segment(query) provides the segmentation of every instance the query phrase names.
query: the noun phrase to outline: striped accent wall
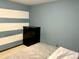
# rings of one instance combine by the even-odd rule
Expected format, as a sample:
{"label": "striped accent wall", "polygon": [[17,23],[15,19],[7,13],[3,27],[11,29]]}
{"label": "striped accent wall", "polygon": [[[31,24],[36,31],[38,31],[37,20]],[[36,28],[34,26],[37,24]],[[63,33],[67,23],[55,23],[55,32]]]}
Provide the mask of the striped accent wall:
{"label": "striped accent wall", "polygon": [[[23,36],[23,26],[29,26],[29,23],[0,23],[0,51],[13,47],[17,45],[22,44]],[[11,44],[12,44],[12,45],[11,46]],[[6,45],[7,45],[7,46],[6,47]]]}
{"label": "striped accent wall", "polygon": [[0,51],[13,47],[19,45],[23,43],[22,41],[23,39],[23,26],[29,26],[29,12],[28,11],[24,11],[16,10],[8,9],[0,8]]}
{"label": "striped accent wall", "polygon": [[[13,36],[15,38],[14,36],[17,35],[22,34],[23,34],[23,26],[29,26],[29,23],[0,23],[0,40],[3,39],[5,39],[7,36],[8,40],[10,36],[11,38]],[[1,40],[0,43],[2,43]],[[16,37],[17,37],[18,36],[16,36]],[[20,35],[20,37],[21,37],[21,36]],[[14,40],[15,40],[16,39],[14,39]]]}

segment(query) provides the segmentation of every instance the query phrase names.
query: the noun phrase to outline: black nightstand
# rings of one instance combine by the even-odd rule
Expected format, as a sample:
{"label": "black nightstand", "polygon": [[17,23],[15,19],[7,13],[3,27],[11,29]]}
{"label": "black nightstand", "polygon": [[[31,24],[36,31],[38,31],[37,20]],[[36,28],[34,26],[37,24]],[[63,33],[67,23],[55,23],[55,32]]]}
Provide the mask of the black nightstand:
{"label": "black nightstand", "polygon": [[27,46],[29,46],[36,43],[40,42],[40,27],[35,27],[31,26],[33,27],[28,27],[24,26],[23,29],[23,44]]}

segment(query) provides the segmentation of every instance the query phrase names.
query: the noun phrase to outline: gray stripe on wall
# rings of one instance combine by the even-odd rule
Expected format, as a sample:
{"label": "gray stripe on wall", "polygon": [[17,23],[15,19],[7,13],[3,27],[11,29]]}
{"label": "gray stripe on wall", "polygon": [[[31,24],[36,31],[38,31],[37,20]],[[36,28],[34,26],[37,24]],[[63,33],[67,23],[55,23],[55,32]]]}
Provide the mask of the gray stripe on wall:
{"label": "gray stripe on wall", "polygon": [[10,18],[0,18],[0,23],[29,23],[29,19],[22,19]]}
{"label": "gray stripe on wall", "polygon": [[25,11],[29,11],[29,6],[25,6],[27,5],[17,3],[11,2],[7,0],[0,0],[0,8],[4,8],[11,9],[20,10]]}
{"label": "gray stripe on wall", "polygon": [[18,41],[9,43],[4,45],[0,45],[0,52],[5,50],[16,46],[19,45],[23,44],[23,41],[21,40]]}
{"label": "gray stripe on wall", "polygon": [[21,28],[20,30],[16,30],[8,31],[0,32],[0,38],[1,38],[14,35],[18,34],[23,33],[23,30]]}

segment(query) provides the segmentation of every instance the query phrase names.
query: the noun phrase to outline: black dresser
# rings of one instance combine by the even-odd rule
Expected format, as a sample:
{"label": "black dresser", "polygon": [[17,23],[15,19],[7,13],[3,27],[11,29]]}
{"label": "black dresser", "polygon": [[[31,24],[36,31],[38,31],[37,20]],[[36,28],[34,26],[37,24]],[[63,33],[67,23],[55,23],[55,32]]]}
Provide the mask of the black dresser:
{"label": "black dresser", "polygon": [[23,44],[27,46],[29,46],[36,43],[40,42],[40,27],[35,27],[31,26],[33,27],[28,27],[24,26],[23,29]]}

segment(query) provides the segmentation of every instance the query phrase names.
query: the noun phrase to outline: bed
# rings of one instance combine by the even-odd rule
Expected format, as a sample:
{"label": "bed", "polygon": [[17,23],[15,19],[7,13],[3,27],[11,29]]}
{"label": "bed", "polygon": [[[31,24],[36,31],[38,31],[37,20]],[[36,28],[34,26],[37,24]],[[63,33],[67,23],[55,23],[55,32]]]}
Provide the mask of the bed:
{"label": "bed", "polygon": [[52,55],[47,58],[48,59],[79,59],[79,53],[65,48],[61,47],[59,47],[55,52],[51,54]]}
{"label": "bed", "polygon": [[[24,48],[20,50],[15,52],[15,53],[8,55],[3,59],[78,59],[79,53],[75,52],[65,48],[61,47],[57,48],[59,47],[52,46],[44,43],[39,42],[41,43],[37,43],[28,47],[24,47]],[[71,55],[71,53],[72,53],[72,54]],[[68,56],[67,57],[67,55],[68,55]],[[63,56],[63,57],[62,58],[62,56]],[[67,58],[65,58],[65,57],[66,57]]]}

